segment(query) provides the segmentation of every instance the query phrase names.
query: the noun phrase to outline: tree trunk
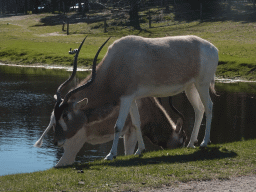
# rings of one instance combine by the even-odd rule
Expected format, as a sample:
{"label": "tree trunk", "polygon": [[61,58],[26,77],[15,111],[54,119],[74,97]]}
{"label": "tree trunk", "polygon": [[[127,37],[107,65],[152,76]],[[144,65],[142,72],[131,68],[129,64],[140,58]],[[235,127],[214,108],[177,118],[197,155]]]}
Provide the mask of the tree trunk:
{"label": "tree trunk", "polygon": [[15,4],[16,2],[15,7],[15,15],[17,15],[18,11],[18,4],[17,0],[15,0]]}
{"label": "tree trunk", "polygon": [[138,12],[139,11],[138,0],[130,0],[130,9],[129,13],[130,17],[130,25],[134,27],[134,29],[138,29],[139,30],[141,29],[139,21],[139,17]]}
{"label": "tree trunk", "polygon": [[3,16],[5,13],[5,9],[4,8],[5,4],[4,0],[1,0],[1,11]]}
{"label": "tree trunk", "polygon": [[78,2],[78,12],[81,13],[82,13],[82,3],[81,5],[82,1],[80,0]]}
{"label": "tree trunk", "polygon": [[89,12],[89,7],[88,0],[84,0],[84,5],[82,9],[82,17],[85,17],[87,15],[85,14]]}
{"label": "tree trunk", "polygon": [[31,3],[31,8],[33,13],[38,14],[39,12],[38,7],[40,6],[41,2],[38,0],[32,0]]}
{"label": "tree trunk", "polygon": [[57,1],[58,0],[52,0],[51,3],[52,13],[54,14],[57,8],[57,4],[58,6]]}
{"label": "tree trunk", "polygon": [[28,4],[27,0],[25,0],[24,3],[24,14],[28,14]]}

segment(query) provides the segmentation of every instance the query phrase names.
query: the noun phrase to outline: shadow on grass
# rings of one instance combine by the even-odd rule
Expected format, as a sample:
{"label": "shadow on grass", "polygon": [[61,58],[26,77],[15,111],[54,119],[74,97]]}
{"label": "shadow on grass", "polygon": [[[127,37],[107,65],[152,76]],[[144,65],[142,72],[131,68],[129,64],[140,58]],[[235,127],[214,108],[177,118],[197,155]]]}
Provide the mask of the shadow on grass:
{"label": "shadow on grass", "polygon": [[[194,153],[190,154],[178,155],[171,156],[171,155],[167,156],[147,157],[136,157],[125,160],[119,159],[111,161],[105,161],[98,164],[93,164],[92,166],[99,165],[104,165],[118,167],[124,167],[137,166],[155,164],[170,164],[180,162],[178,163],[183,163],[197,161],[208,160],[221,159],[228,158],[232,158],[237,156],[237,153],[233,152],[234,151],[229,151],[224,148],[218,147],[209,147],[207,148],[197,149],[196,148]],[[90,166],[89,164],[84,164],[80,165],[76,165],[74,166],[78,169],[88,169]]]}
{"label": "shadow on grass", "polygon": [[64,21],[66,24],[68,20],[69,24],[86,23],[94,23],[104,21],[105,18],[109,16],[108,15],[104,16],[91,16],[90,18],[84,17],[82,17],[82,15],[78,13],[76,13],[68,16],[67,16],[63,14],[59,14],[47,16],[43,18],[40,19],[40,23],[33,26],[33,27],[48,26],[52,26],[59,25],[63,24]]}

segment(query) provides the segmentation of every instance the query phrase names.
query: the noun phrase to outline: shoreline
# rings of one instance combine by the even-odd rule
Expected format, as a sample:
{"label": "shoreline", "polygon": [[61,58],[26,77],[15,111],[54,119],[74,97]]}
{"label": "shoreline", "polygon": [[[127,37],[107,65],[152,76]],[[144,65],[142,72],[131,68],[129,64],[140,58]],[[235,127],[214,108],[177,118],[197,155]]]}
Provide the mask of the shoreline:
{"label": "shoreline", "polygon": [[[66,66],[56,65],[40,64],[25,65],[11,64],[0,63],[0,66],[4,66],[17,67],[32,68],[39,68],[52,69],[56,69],[69,71],[73,71],[73,67],[71,65],[70,67]],[[79,67],[78,66],[77,71],[90,71],[92,70],[84,67]]]}
{"label": "shoreline", "polygon": [[[29,65],[9,64],[1,63],[0,61],[0,66],[20,67],[29,68],[37,68],[52,69],[56,69],[68,71],[72,71],[74,67],[70,66],[71,67],[58,65],[39,64],[41,63]],[[215,81],[219,83],[240,83],[238,82],[247,83],[256,83],[256,81],[247,80],[245,79],[233,78],[229,78],[215,77]],[[91,69],[84,67],[77,67],[77,71],[81,72],[82,71],[91,71]]]}
{"label": "shoreline", "polygon": [[256,83],[256,81],[254,81],[243,79],[234,79],[228,78],[228,79],[216,77],[215,80],[216,82],[221,83],[242,83],[240,82],[245,83]]}

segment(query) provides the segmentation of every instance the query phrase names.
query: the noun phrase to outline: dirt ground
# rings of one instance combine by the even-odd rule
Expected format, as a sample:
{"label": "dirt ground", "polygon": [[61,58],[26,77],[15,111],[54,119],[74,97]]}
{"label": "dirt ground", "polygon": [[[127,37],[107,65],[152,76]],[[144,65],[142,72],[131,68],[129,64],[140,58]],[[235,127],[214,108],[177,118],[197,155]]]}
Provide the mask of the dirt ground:
{"label": "dirt ground", "polygon": [[252,175],[250,176],[245,176],[232,178],[228,180],[221,180],[201,181],[193,181],[185,183],[177,183],[177,185],[173,186],[165,186],[161,188],[157,189],[146,190],[144,191],[151,192],[202,192],[252,192],[256,192],[256,175]]}

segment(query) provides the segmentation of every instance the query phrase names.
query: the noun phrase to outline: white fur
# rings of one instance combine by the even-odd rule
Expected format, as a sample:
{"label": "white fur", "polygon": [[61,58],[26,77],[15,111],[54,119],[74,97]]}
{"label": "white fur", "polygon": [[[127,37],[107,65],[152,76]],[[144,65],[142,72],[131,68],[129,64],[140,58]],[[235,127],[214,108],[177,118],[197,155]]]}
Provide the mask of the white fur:
{"label": "white fur", "polygon": [[155,86],[149,87],[151,86],[143,86],[138,89],[136,93],[136,97],[138,98],[149,97],[147,96],[158,97],[166,97],[176,95],[180,93],[185,89],[188,84],[191,84],[192,81],[182,85],[169,86],[163,85]]}
{"label": "white fur", "polygon": [[[130,105],[131,107],[132,102],[134,102],[134,95],[131,95],[121,98],[121,100],[119,114],[116,124],[114,138],[112,147],[110,152],[105,158],[105,160],[111,160],[116,157],[117,153],[117,147],[119,138],[122,131],[127,117],[130,110]],[[144,143],[142,139],[143,144],[141,145],[144,145]],[[140,117],[135,117],[138,118]]]}
{"label": "white fur", "polygon": [[62,117],[61,117],[59,121],[60,124],[64,131],[67,131],[68,129],[66,124]]}
{"label": "white fur", "polygon": [[[111,67],[112,61],[115,61],[115,57],[121,57],[113,54],[124,54],[125,59],[128,63],[130,71],[132,71],[130,75],[136,77],[133,81],[135,82],[139,82],[137,89],[132,92],[134,94],[122,96],[120,110],[116,125],[119,128],[115,135],[112,147],[110,152],[105,159],[110,160],[114,158],[117,154],[117,148],[119,136],[131,106],[136,99],[149,96],[172,96],[184,91],[186,92],[195,110],[195,114],[196,116],[193,131],[188,147],[194,147],[194,143],[197,139],[200,124],[202,120],[202,116],[205,110],[206,116],[206,129],[204,139],[200,146],[205,148],[210,141],[210,133],[212,114],[212,102],[209,93],[209,89],[214,80],[214,76],[218,63],[218,52],[217,48],[207,41],[194,36],[157,38],[153,39],[137,37],[131,36],[133,37],[125,37],[112,44],[105,58],[106,70]],[[182,72],[179,77],[179,81],[170,76],[167,80],[162,78],[167,76],[168,71],[176,75],[174,70]],[[152,53],[155,55],[144,55],[151,51],[146,49],[141,52],[143,46],[148,47],[152,46],[152,51],[155,46],[159,48],[158,52]],[[196,55],[189,55],[193,49],[187,50],[186,43],[193,41]],[[135,46],[134,51],[125,51],[125,47],[122,51],[122,46]],[[188,65],[187,57],[196,59],[190,62],[194,65]],[[147,58],[154,58],[150,63],[145,63]],[[137,138],[140,138],[141,134],[140,129],[137,130]],[[189,73],[189,67],[195,70],[195,73]],[[139,119],[139,113],[133,116],[135,119]],[[154,71],[158,71],[158,75],[154,75]],[[171,47],[172,43],[176,47]],[[170,46],[172,50],[167,49]],[[126,71],[125,75],[129,76]],[[175,63],[171,63],[174,61],[178,61]],[[168,67],[167,62],[170,62]],[[162,71],[159,72],[159,67]]]}
{"label": "white fur", "polygon": [[[212,114],[212,102],[209,93],[209,88],[214,86],[214,76],[218,63],[218,50],[211,43],[196,36],[184,36],[157,38],[145,38],[134,36],[127,36],[116,41],[109,47],[108,51],[103,60],[98,66],[96,79],[89,87],[83,90],[82,97],[77,93],[77,98],[83,99],[88,97],[90,103],[90,97],[94,101],[93,105],[95,109],[102,107],[101,101],[97,100],[97,95],[105,95],[110,101],[123,87],[122,94],[117,96],[120,101],[120,105],[119,114],[116,122],[115,133],[112,147],[110,152],[105,159],[112,160],[117,154],[117,150],[118,140],[123,130],[127,116],[130,113],[134,127],[136,128],[136,137],[139,142],[138,155],[145,148],[140,129],[140,118],[136,104],[137,99],[150,96],[173,96],[185,90],[187,96],[193,107],[195,112],[195,122],[191,138],[188,147],[194,147],[194,143],[197,139],[199,128],[205,111],[206,117],[206,127],[205,136],[201,146],[205,147],[210,140],[210,133]],[[103,82],[107,82],[107,86],[102,86]],[[109,93],[108,87],[113,91]],[[93,92],[92,90],[98,90]]]}
{"label": "white fur", "polygon": [[59,161],[55,166],[55,167],[59,167],[63,166],[70,165],[73,163],[74,163],[76,155],[82,147],[85,141],[85,137],[86,137],[85,133],[85,129],[81,129],[71,138],[66,140],[63,146],[64,150],[64,154],[63,155]]}
{"label": "white fur", "polygon": [[68,119],[71,120],[72,120],[72,116],[71,113],[68,113]]}
{"label": "white fur", "polygon": [[[60,167],[70,165],[74,163],[77,154],[83,146],[85,142],[93,145],[105,143],[113,140],[114,136],[114,134],[110,134],[103,137],[97,135],[93,135],[89,138],[86,134],[86,129],[81,129],[71,138],[66,140],[62,147],[64,148],[64,154],[55,166],[56,167]],[[121,133],[121,135],[124,135],[124,143],[125,155],[129,155],[133,154],[135,147],[137,143],[136,132],[135,130],[132,126],[130,129],[125,129],[126,131]]]}

